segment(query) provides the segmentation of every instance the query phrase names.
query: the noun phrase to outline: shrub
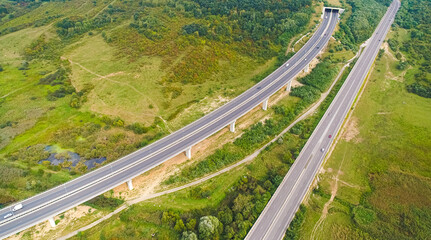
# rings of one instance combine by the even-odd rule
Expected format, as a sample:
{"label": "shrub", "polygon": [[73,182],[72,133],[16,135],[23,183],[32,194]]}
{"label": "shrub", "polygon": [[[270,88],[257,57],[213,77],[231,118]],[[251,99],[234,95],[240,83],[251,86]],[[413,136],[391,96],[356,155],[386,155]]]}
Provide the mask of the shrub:
{"label": "shrub", "polygon": [[358,206],[353,209],[353,217],[355,222],[360,225],[367,225],[375,221],[377,217],[375,212],[373,210],[366,208],[362,206]]}
{"label": "shrub", "polygon": [[142,134],[148,132],[149,129],[143,125],[139,123],[134,123],[132,124],[127,126],[127,129],[131,130],[136,134]]}
{"label": "shrub", "polygon": [[302,101],[303,99],[305,103],[310,104],[315,101],[319,98],[320,94],[319,90],[311,86],[305,85],[303,86],[297,87],[292,89],[292,91],[290,95],[302,98]]}
{"label": "shrub", "polygon": [[412,93],[414,93],[420,96],[427,98],[431,98],[431,87],[427,87],[417,82],[416,82],[407,86],[407,90]]}
{"label": "shrub", "polygon": [[58,98],[62,98],[69,94],[71,94],[75,92],[75,89],[70,85],[65,85],[67,86],[62,86],[58,89],[54,91],[48,90],[46,98],[50,101],[54,101],[58,99]]}
{"label": "shrub", "polygon": [[28,70],[29,68],[29,63],[27,61],[23,61],[18,69],[21,70]]}
{"label": "shrub", "polygon": [[123,127],[124,125],[124,120],[123,120],[118,117],[114,119],[112,123],[113,126],[119,127]]}
{"label": "shrub", "polygon": [[124,201],[120,199],[108,197],[105,197],[104,195],[100,195],[86,202],[85,205],[92,207],[96,209],[100,209],[113,210],[119,206],[124,203]]}
{"label": "shrub", "polygon": [[296,213],[294,218],[290,224],[288,230],[287,228],[286,234],[284,239],[287,240],[294,240],[299,239],[299,230],[305,218],[306,208],[305,206],[301,204],[298,212]]}
{"label": "shrub", "polygon": [[13,125],[12,121],[7,121],[0,124],[0,129],[2,129],[8,127],[12,127],[12,123]]}
{"label": "shrub", "polygon": [[60,67],[62,68],[58,68],[55,72],[44,77],[39,80],[39,84],[46,85],[50,85],[52,86],[59,85],[63,84],[69,80],[67,71],[64,68]]}
{"label": "shrub", "polygon": [[194,232],[190,231],[186,231],[182,233],[182,235],[181,240],[198,240],[197,236]]}
{"label": "shrub", "polygon": [[324,92],[329,86],[331,82],[337,73],[338,72],[338,68],[333,65],[333,64],[329,62],[329,59],[324,60],[318,64],[316,66],[311,73],[304,77],[299,80],[300,82],[313,87],[317,88],[320,92]]}
{"label": "shrub", "polygon": [[400,70],[404,70],[408,67],[408,63],[404,61],[400,61],[398,65],[397,63],[397,69]]}
{"label": "shrub", "polygon": [[213,239],[217,238],[218,234],[221,233],[223,228],[221,223],[220,222],[216,217],[212,216],[205,216],[200,218],[199,225],[199,237],[202,239]]}

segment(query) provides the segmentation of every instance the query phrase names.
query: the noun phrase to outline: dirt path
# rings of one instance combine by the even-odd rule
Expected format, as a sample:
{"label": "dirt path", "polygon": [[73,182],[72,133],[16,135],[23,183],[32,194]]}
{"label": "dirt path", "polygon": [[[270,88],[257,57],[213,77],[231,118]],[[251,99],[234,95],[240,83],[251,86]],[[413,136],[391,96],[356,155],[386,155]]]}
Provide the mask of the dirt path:
{"label": "dirt path", "polygon": [[335,198],[337,194],[337,192],[339,188],[339,183],[340,183],[349,187],[359,189],[362,187],[352,184],[351,184],[342,180],[340,180],[340,175],[344,174],[341,170],[343,164],[346,156],[347,151],[347,147],[344,154],[344,155],[336,175],[332,177],[333,180],[334,181],[330,183],[331,191],[331,196],[329,200],[325,203],[323,209],[322,208],[322,213],[319,219],[314,226],[311,234],[310,239],[317,239],[316,235],[317,233],[320,229],[328,214],[330,206]]}
{"label": "dirt path", "polygon": [[[294,39],[290,39],[292,40],[288,43],[288,45],[286,49],[285,55],[286,55],[290,52],[291,46],[292,42],[293,44]],[[293,52],[293,49],[292,50]]]}
{"label": "dirt path", "polygon": [[22,89],[26,87],[20,87],[22,88],[15,89],[15,90],[8,93],[3,96],[0,97],[0,98],[4,98]]}
{"label": "dirt path", "polygon": [[310,238],[312,239],[316,239],[316,234],[318,230],[319,230],[327,216],[330,205],[333,201],[337,193],[338,189],[339,175],[340,175],[342,166],[345,159],[346,151],[345,153],[342,162],[341,162],[336,176],[332,178],[335,180],[330,184],[331,188],[331,195],[330,199],[326,202],[322,210],[322,214],[317,222],[313,228],[312,233]]}
{"label": "dirt path", "polygon": [[290,52],[294,52],[294,48],[291,48],[291,46],[294,40],[294,38],[292,38],[288,45],[286,49],[285,55],[286,55]]}
{"label": "dirt path", "polygon": [[99,15],[106,9],[111,5],[115,3],[117,1],[115,0],[114,0],[108,4],[97,13],[96,14],[93,18],[93,19],[97,17]]}
{"label": "dirt path", "polygon": [[81,228],[78,230],[68,234],[59,238],[57,238],[58,240],[61,239],[61,240],[70,238],[74,236],[79,232],[87,230],[95,226],[101,222],[108,219],[114,215],[120,212],[128,207],[128,206],[129,205],[125,204],[116,209],[112,212],[104,216],[98,220],[86,226]]}

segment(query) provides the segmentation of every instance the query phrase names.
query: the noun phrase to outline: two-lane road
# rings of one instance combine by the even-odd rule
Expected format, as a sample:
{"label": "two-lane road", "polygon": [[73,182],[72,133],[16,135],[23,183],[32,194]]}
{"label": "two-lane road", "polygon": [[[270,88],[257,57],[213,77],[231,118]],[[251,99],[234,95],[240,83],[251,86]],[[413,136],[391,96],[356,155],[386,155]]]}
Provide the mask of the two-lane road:
{"label": "two-lane road", "polygon": [[388,9],[363,52],[346,80],[304,147],[296,160],[271,199],[248,234],[246,238],[251,240],[260,239],[275,240],[282,239],[299,206],[303,200],[317,172],[320,167],[329,148],[338,132],[367,74],[393,21],[400,4],[398,0],[395,0]]}
{"label": "two-lane road", "polygon": [[324,17],[320,27],[300,51],[284,64],[266,78],[225,105],[198,120],[160,140],[114,162],[45,192],[23,201],[23,209],[16,211],[12,217],[4,219],[5,215],[12,212],[10,207],[0,210],[0,238],[4,238],[47,219],[84,202],[113,188],[151,169],[208,137],[236,120],[267,99],[273,94],[284,86],[314,58],[327,43],[335,27],[338,17],[338,11],[328,11],[324,12]]}

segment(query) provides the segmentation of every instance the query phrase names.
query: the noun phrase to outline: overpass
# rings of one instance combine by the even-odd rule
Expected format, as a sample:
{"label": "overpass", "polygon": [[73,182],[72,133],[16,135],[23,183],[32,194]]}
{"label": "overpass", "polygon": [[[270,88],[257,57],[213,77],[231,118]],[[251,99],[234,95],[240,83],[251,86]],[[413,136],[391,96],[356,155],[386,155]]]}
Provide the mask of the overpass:
{"label": "overpass", "polygon": [[263,211],[249,232],[245,239],[274,240],[282,239],[288,227],[300,205],[309,190],[312,183],[334,139],[329,135],[336,136],[364,81],[387,33],[392,23],[400,5],[399,0],[394,0],[390,6],[370,39],[368,44],[364,50],[341,88],[310,137],[292,166]]}
{"label": "overpass", "polygon": [[[185,153],[188,158],[192,158],[192,146],[229,125],[231,132],[235,131],[235,121],[257,106],[261,104],[263,110],[267,110],[269,97],[282,88],[290,90],[292,78],[308,66],[310,62],[326,45],[336,25],[338,17],[338,10],[327,9],[325,12],[320,26],[309,40],[293,57],[264,79],[228,103],[185,127],[141,149],[102,167],[47,191],[22,201],[23,208],[18,211],[12,211],[13,206],[8,207],[0,210],[0,238],[4,238],[46,220],[54,227],[55,223],[53,217],[63,212],[95,197],[117,186],[126,182],[129,189],[133,189],[132,179],[170,159],[178,154]],[[4,218],[6,214],[13,214],[9,218]]]}

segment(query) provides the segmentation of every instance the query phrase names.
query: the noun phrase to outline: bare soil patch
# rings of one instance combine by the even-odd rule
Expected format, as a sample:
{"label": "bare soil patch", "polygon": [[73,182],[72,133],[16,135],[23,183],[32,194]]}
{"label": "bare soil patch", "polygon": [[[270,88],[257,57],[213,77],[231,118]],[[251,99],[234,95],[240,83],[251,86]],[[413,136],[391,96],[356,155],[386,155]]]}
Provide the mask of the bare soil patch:
{"label": "bare soil patch", "polygon": [[[30,231],[30,239],[45,239],[49,233],[50,238],[54,239],[64,235],[63,232],[68,229],[73,229],[81,226],[83,224],[77,224],[76,220],[86,216],[90,214],[96,210],[88,206],[81,205],[67,211],[62,214],[58,216],[54,217],[54,221],[59,221],[55,228],[52,228],[48,221],[44,221],[29,229],[21,232],[8,238],[8,240],[18,240],[23,238]],[[101,217],[103,214],[102,212],[98,212],[94,217],[97,218]],[[59,217],[62,216],[62,218]]]}
{"label": "bare soil patch", "polygon": [[356,117],[352,116],[347,123],[345,127],[345,129],[341,138],[348,142],[355,140],[355,142],[359,142],[362,140],[356,138],[359,133],[358,124],[358,120]]}

